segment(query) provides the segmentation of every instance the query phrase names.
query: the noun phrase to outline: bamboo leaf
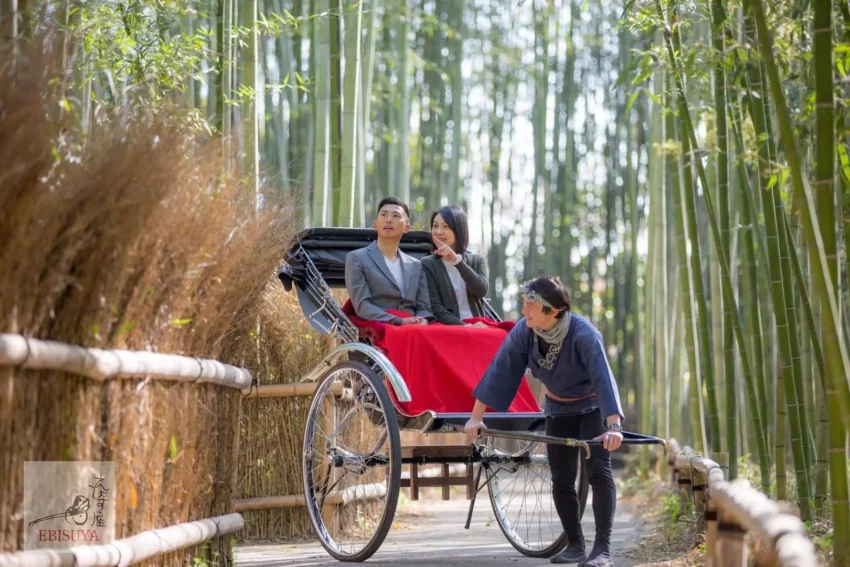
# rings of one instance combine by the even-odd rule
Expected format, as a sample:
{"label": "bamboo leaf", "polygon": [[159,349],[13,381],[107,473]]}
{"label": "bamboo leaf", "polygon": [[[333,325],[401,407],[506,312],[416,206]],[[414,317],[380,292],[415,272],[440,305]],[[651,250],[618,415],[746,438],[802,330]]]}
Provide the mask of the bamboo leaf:
{"label": "bamboo leaf", "polygon": [[778,181],[778,176],[774,172],[769,179],[766,189],[771,189],[775,186]]}
{"label": "bamboo leaf", "polygon": [[635,102],[642,92],[640,90],[633,93],[629,98],[626,105],[625,109],[625,113],[628,114],[632,109]]}

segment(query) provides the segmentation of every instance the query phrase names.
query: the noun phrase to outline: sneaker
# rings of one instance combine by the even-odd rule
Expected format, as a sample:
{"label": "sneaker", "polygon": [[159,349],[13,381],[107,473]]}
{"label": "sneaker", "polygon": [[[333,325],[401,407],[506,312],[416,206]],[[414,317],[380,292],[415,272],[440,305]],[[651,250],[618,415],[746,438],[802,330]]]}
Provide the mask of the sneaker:
{"label": "sneaker", "polygon": [[582,562],[586,559],[585,545],[582,543],[570,543],[562,552],[550,558],[550,563],[557,564],[578,564]]}

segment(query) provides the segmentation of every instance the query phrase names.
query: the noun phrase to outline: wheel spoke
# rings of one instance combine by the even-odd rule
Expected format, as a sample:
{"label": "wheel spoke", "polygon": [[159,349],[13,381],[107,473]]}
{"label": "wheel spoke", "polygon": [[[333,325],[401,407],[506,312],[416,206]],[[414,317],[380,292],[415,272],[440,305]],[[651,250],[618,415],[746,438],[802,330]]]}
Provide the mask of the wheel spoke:
{"label": "wheel spoke", "polygon": [[510,463],[501,464],[494,467],[494,473],[488,480],[491,500],[498,524],[512,545],[522,553],[536,557],[547,557],[559,551],[565,541],[559,518],[554,511],[551,487],[551,478],[544,445],[539,443],[525,443],[519,445],[519,450],[515,451],[498,446],[496,440],[491,440],[490,454],[498,456],[512,455],[514,460]]}

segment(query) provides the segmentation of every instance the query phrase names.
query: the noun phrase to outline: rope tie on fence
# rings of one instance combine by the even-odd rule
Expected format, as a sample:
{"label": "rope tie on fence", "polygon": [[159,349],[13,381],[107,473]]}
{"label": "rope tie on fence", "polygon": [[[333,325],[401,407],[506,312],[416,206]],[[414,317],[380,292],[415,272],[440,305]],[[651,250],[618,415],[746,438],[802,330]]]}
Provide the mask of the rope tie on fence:
{"label": "rope tie on fence", "polygon": [[259,385],[259,381],[258,377],[251,373],[251,382],[248,389],[247,393],[243,390],[241,393],[243,397],[250,397],[253,392],[258,390]]}
{"label": "rope tie on fence", "polygon": [[742,527],[736,523],[732,522],[724,522],[722,521],[718,523],[717,528],[719,532],[723,532],[733,534],[740,534],[742,535],[747,533],[747,530]]}
{"label": "rope tie on fence", "polygon": [[713,470],[718,470],[725,475],[723,471],[723,466],[715,462],[714,465],[707,467],[705,475],[705,488],[709,488],[708,484],[708,480]]}
{"label": "rope tie on fence", "polygon": [[200,358],[194,356],[192,357],[198,364],[199,369],[197,377],[192,382],[196,382],[200,380],[203,375],[203,364]]}
{"label": "rope tie on fence", "polygon": [[30,343],[28,337],[22,337],[26,348],[26,354],[22,360],[18,364],[13,367],[17,368],[23,368],[28,361],[31,356],[32,351]]}

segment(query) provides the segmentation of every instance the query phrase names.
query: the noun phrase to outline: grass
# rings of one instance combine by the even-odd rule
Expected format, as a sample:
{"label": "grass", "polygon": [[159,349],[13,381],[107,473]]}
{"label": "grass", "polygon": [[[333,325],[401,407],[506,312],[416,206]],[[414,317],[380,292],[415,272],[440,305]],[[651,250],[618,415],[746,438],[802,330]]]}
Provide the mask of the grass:
{"label": "grass", "polygon": [[644,523],[646,536],[639,542],[637,549],[625,552],[625,556],[642,566],[690,567],[704,564],[703,540],[698,532],[693,505],[688,501],[683,502],[679,492],[671,487],[666,466],[644,471],[643,475],[637,475],[638,455],[628,454],[624,473],[616,478],[619,501],[638,513],[640,521]]}

